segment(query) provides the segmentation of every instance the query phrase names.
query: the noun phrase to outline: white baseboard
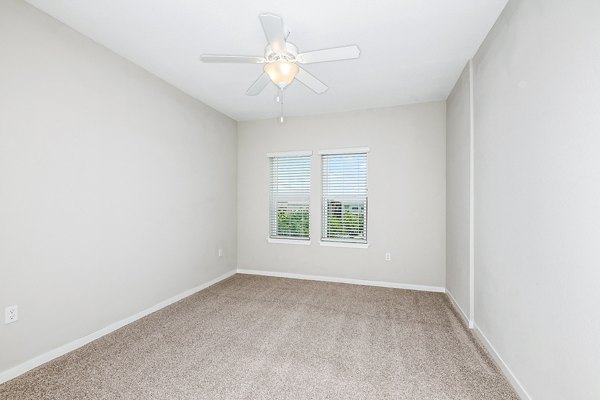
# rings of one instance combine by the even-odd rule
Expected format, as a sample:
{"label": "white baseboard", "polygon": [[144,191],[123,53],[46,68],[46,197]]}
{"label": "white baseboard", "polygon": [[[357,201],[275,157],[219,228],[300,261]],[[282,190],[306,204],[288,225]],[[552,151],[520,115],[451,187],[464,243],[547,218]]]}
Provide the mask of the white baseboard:
{"label": "white baseboard", "polygon": [[531,398],[519,381],[504,361],[488,339],[477,325],[476,323],[473,330],[476,336],[483,345],[488,351],[509,382],[520,397],[524,400],[531,400]]}
{"label": "white baseboard", "polygon": [[185,298],[219,282],[235,274],[237,270],[232,270],[210,281],[179,294],[163,301],[151,307],[131,316],[111,324],[95,332],[54,349],[7,370],[0,372],[0,384],[16,377],[34,368],[85,345],[122,327],[176,302]]}
{"label": "white baseboard", "polygon": [[432,292],[438,292],[445,293],[445,287],[419,285],[377,281],[364,280],[344,278],[315,275],[309,275],[259,270],[243,269],[238,268],[237,272],[241,274],[259,275],[277,277],[306,280],[341,283],[370,286],[405,289]]}
{"label": "white baseboard", "polygon": [[472,320],[471,320],[460,306],[452,294],[448,289],[446,289],[446,293],[452,305],[458,312],[458,313],[462,318],[465,323],[470,329],[474,329],[474,324]]}

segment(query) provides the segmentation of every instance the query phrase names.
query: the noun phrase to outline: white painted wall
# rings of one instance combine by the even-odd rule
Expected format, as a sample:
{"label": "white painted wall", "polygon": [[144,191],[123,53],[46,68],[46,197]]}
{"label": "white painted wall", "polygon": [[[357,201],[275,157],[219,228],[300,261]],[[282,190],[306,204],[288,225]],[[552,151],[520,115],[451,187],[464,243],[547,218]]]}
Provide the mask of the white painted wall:
{"label": "white painted wall", "polygon": [[[445,102],[416,105],[310,117],[289,118],[285,125],[279,125],[273,120],[238,123],[238,268],[281,272],[443,287],[445,283]],[[369,147],[368,164],[369,205],[368,218],[368,249],[323,247],[319,245],[321,194],[320,159],[317,154],[312,158],[311,233],[312,244],[308,246],[267,243],[269,206],[269,174],[267,153],[287,151],[332,149],[349,147]],[[393,261],[386,262],[383,257],[389,250]]]}
{"label": "white painted wall", "polygon": [[[0,324],[0,372],[47,351],[88,334],[225,273],[236,267],[236,122],[193,99],[23,2],[9,0],[0,2],[0,310],[11,304],[19,305],[19,321],[9,325]],[[224,258],[217,258],[217,246],[224,247]]]}
{"label": "white painted wall", "polygon": [[511,0],[474,59],[475,145],[475,241],[476,323],[533,399],[600,399],[600,165],[600,2],[596,0]]}
{"label": "white painted wall", "polygon": [[446,281],[446,288],[459,307],[466,319],[470,319],[470,145],[471,115],[470,104],[471,98],[469,65],[467,64],[446,102],[447,111],[446,118]]}

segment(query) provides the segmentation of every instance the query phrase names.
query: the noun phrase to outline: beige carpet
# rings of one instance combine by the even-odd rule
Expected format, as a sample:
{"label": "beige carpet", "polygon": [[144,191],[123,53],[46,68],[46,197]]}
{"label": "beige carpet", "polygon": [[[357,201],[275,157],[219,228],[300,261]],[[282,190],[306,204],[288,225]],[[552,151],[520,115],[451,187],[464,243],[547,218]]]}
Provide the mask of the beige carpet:
{"label": "beige carpet", "polygon": [[443,294],[245,275],[238,274],[218,284],[138,321],[0,386],[0,399],[348,399],[518,399],[506,380],[460,322]]}

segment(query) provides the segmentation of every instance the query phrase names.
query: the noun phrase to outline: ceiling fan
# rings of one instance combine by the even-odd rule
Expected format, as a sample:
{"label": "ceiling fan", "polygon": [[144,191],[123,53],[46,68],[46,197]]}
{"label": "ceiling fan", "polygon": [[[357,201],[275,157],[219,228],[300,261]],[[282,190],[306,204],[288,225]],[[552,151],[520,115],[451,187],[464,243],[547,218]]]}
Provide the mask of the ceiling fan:
{"label": "ceiling fan", "polygon": [[[283,89],[295,79],[320,95],[329,89],[325,84],[301,67],[299,64],[306,64],[359,58],[360,50],[357,45],[353,45],[299,53],[295,45],[287,41],[290,32],[286,29],[280,16],[274,14],[266,13],[258,15],[268,43],[262,56],[223,55],[213,54],[202,54],[201,61],[209,63],[239,63],[264,64],[264,71],[245,93],[250,96],[257,96],[272,81],[279,89],[278,101],[283,107]],[[283,114],[280,121],[283,122]]]}

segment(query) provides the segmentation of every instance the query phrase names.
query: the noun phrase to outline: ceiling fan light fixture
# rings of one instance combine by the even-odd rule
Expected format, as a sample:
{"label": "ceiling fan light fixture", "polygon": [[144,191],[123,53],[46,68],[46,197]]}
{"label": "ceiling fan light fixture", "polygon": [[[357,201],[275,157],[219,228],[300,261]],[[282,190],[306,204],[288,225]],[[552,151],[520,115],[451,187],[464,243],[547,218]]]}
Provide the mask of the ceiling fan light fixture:
{"label": "ceiling fan light fixture", "polygon": [[272,82],[282,89],[291,83],[299,71],[299,67],[294,63],[286,61],[275,61],[268,63],[264,66],[264,70],[268,75]]}
{"label": "ceiling fan light fixture", "polygon": [[[231,63],[264,64],[264,70],[246,92],[247,96],[258,96],[272,81],[280,90],[280,98],[283,94],[283,89],[295,79],[316,93],[321,94],[327,91],[329,87],[299,65],[355,59],[360,57],[360,48],[356,45],[351,45],[311,51],[300,53],[295,45],[287,41],[290,32],[285,26],[281,17],[270,13],[263,13],[258,16],[268,43],[264,51],[264,56],[255,56],[220,54],[205,54],[201,55],[201,61],[207,63]],[[283,104],[283,100],[281,97],[278,103]]]}

